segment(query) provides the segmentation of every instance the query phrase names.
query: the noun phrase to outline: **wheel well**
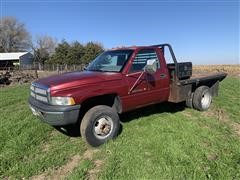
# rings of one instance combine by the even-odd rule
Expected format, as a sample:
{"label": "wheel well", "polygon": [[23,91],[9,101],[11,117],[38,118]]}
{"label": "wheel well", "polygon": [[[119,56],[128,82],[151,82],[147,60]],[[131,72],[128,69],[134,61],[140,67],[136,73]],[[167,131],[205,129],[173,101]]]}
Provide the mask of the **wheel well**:
{"label": "wheel well", "polygon": [[95,106],[100,105],[106,105],[113,108],[114,109],[119,113],[123,112],[122,111],[122,107],[120,99],[116,94],[108,94],[99,96],[92,97],[87,99],[81,103],[80,114],[81,115],[83,116],[89,109]]}

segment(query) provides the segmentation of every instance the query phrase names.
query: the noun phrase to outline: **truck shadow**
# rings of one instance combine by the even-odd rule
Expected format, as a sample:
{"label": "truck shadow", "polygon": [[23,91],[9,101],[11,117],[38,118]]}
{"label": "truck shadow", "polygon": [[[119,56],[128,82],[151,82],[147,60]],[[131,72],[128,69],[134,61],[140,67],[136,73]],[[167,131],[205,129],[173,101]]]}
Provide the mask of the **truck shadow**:
{"label": "truck shadow", "polygon": [[76,124],[61,126],[53,126],[55,129],[63,134],[64,134],[70,137],[78,137],[82,136],[80,134],[80,123],[76,123]]}
{"label": "truck shadow", "polygon": [[[121,124],[119,134],[121,134],[123,128],[122,127],[123,124],[139,118],[142,117],[146,117],[150,115],[167,112],[170,113],[175,113],[181,111],[183,111],[185,108],[185,102],[181,103],[175,103],[165,102],[167,103],[162,103],[149,106],[145,107],[132,111],[121,114],[120,117]],[[64,134],[70,137],[80,137],[80,122],[79,120],[76,124],[64,126],[54,126],[55,129]]]}
{"label": "truck shadow", "polygon": [[123,129],[123,124],[129,122],[133,120],[135,120],[141,117],[146,117],[150,115],[167,112],[168,113],[175,113],[181,111],[182,111],[186,108],[185,103],[186,102],[176,103],[165,102],[163,103],[148,106],[146,107],[140,108],[136,110],[121,114],[120,117],[120,121],[122,122],[120,128],[119,134],[121,134]]}
{"label": "truck shadow", "polygon": [[167,112],[168,113],[175,113],[181,111],[182,111],[186,108],[185,106],[185,102],[179,103],[174,103],[166,102],[164,103],[163,103],[152,105],[145,107],[132,111],[125,113],[120,115],[120,119],[122,123],[128,122],[141,117],[144,117],[155,114]]}

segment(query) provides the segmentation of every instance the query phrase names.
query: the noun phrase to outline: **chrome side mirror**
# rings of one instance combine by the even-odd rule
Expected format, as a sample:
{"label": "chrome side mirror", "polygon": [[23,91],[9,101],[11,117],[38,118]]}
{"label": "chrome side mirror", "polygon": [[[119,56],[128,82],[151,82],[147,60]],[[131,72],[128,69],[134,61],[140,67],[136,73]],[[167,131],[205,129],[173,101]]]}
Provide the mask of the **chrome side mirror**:
{"label": "chrome side mirror", "polygon": [[148,59],[146,64],[144,68],[144,71],[151,74],[155,73],[157,70],[157,63],[156,59]]}

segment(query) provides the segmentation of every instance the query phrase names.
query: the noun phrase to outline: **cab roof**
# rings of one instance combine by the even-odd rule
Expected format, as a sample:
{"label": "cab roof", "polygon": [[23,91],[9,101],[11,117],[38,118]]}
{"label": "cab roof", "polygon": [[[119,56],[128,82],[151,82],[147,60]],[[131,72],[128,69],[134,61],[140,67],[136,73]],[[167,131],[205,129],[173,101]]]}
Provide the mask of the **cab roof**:
{"label": "cab roof", "polygon": [[122,46],[123,47],[118,47],[110,49],[108,50],[134,50],[142,48],[156,48],[153,46],[130,46],[126,47]]}

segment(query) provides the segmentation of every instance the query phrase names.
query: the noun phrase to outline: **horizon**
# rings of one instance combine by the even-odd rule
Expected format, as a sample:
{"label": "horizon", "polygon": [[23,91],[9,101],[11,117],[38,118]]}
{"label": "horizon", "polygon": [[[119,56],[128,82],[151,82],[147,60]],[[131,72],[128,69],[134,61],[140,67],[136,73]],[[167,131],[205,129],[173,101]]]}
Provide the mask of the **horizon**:
{"label": "horizon", "polygon": [[22,1],[8,0],[1,0],[1,17],[9,16],[13,16],[25,24],[27,29],[34,39],[37,35],[48,35],[52,37],[57,38],[59,42],[64,39],[68,42],[78,41],[83,44],[90,41],[102,43],[105,49],[120,46],[130,46],[135,45],[140,46],[164,43],[171,43],[178,61],[192,61],[194,65],[235,64],[239,64],[239,1],[198,1],[194,2],[188,1],[159,1],[110,1],[81,1],[77,0],[65,1],[33,1],[26,0]]}

